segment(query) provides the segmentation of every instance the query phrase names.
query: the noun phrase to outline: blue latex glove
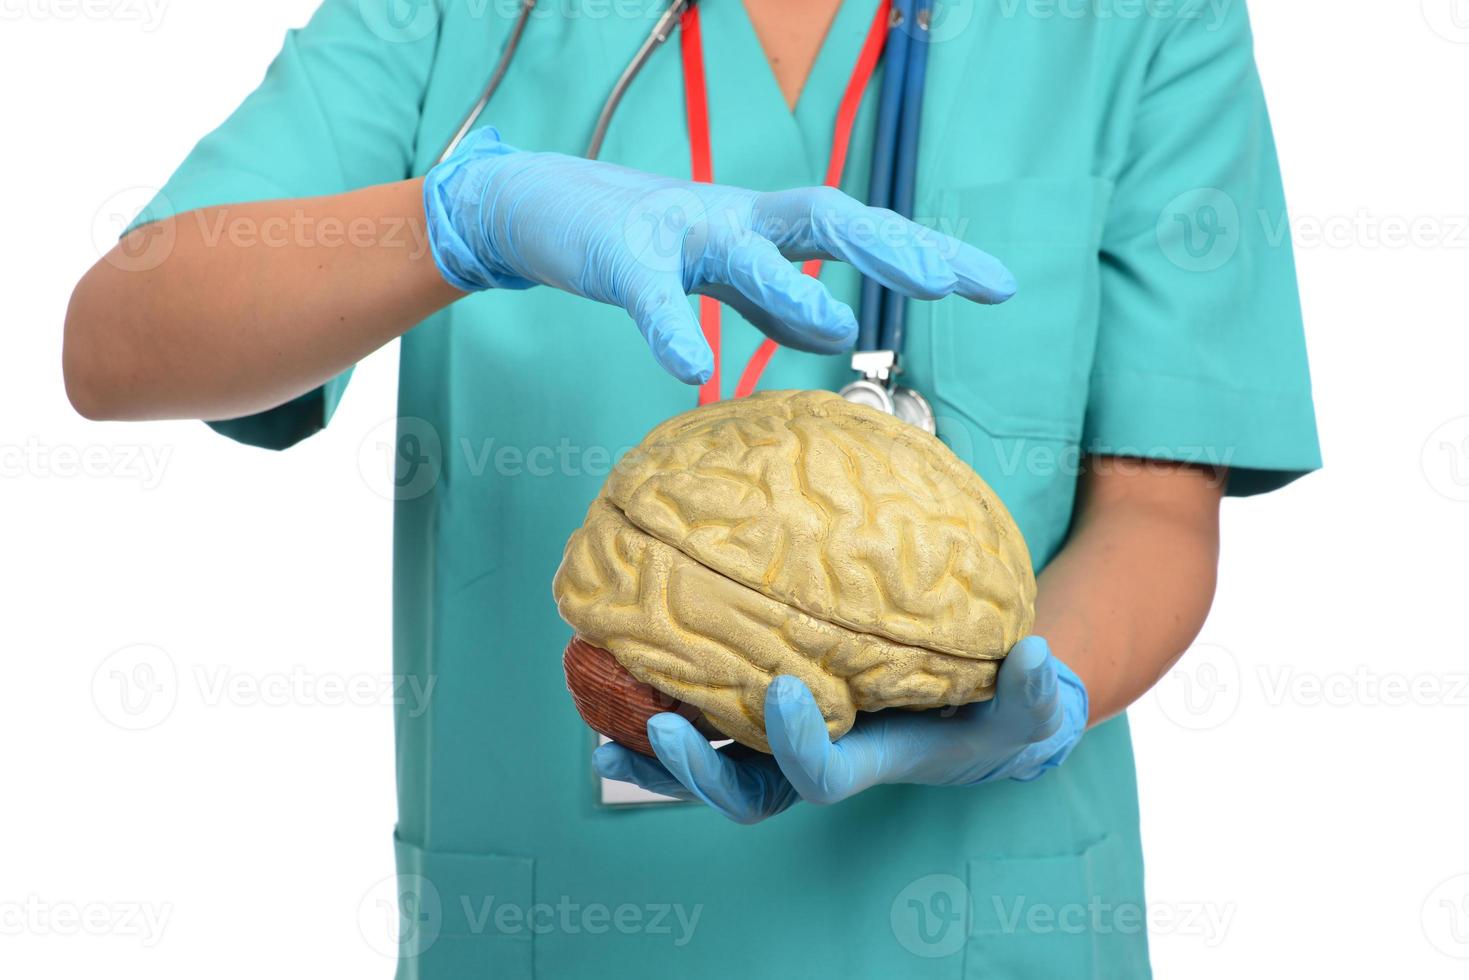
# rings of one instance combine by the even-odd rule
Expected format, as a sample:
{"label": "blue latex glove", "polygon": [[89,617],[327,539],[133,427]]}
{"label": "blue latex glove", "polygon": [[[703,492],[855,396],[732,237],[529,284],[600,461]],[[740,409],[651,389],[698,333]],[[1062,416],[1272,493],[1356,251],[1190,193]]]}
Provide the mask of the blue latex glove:
{"label": "blue latex glove", "polygon": [[806,685],[792,676],[779,676],[768,688],[765,707],[766,730],[773,756],[733,744],[717,751],[683,717],[668,712],[649,719],[648,730],[658,761],[612,743],[599,747],[593,757],[597,771],[606,778],[633,782],[647,789],[686,800],[700,800],[739,823],[754,823],[782,812],[800,799],[823,805],[838,802],[875,785],[894,783],[969,786],[1005,779],[1028,781],[1061,764],[1079,741],[1087,724],[1089,705],[1086,690],[1074,673],[1052,655],[1044,639],[1034,636],[1019,642],[999,668],[995,698],[950,711],[911,712],[895,710],[859,715],[854,729],[834,743],[829,739],[823,718]]}
{"label": "blue latex glove", "polygon": [[919,226],[887,210],[868,208],[830,187],[766,193],[660,177],[609,164],[553,153],[523,152],[503,143],[492,127],[469,136],[451,158],[430,170],[423,186],[429,241],[438,268],[449,283],[464,291],[548,285],[628,310],[661,366],[684,382],[703,383],[713,372],[714,360],[686,295],[700,292],[730,305],[771,338],[793,349],[830,354],[851,348],[857,329],[855,315],[817,280],[802,273],[790,263],[815,257],[844,260],[891,289],[916,298],[935,299],[954,293],[981,303],[1001,303],[1015,293],[1015,279],[997,260],[960,241]]}

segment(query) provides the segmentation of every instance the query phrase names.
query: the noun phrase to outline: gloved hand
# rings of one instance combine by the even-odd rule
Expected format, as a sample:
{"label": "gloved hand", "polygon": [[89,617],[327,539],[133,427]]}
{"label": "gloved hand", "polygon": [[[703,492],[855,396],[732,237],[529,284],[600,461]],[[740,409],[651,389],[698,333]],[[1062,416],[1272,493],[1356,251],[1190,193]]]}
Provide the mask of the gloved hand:
{"label": "gloved hand", "polygon": [[852,346],[857,324],[850,307],[836,300],[818,280],[803,274],[790,262],[819,257],[844,260],[899,293],[931,300],[954,293],[982,303],[1001,303],[1015,293],[1014,277],[995,259],[966,244],[903,219],[891,211],[865,207],[831,187],[764,193],[660,177],[617,166],[558,154],[520,151],[501,142],[495,129],[485,128],[467,138],[452,157],[431,170],[423,183],[428,235],[436,263],[447,282],[464,291],[549,285],[629,311],[661,366],[686,383],[703,383],[712,373],[714,360],[686,296],[698,292],[729,304],[778,343],[803,351],[834,354]]}
{"label": "gloved hand", "polygon": [[607,778],[633,782],[652,791],[687,800],[700,800],[739,823],[754,823],[781,812],[800,799],[819,804],[835,803],[881,783],[969,786],[1005,779],[1028,781],[1061,764],[1079,741],[1087,724],[1089,707],[1086,689],[1071,670],[1052,655],[1045,640],[1031,636],[1016,645],[999,669],[995,698],[952,711],[909,712],[897,709],[861,715],[851,731],[834,743],[830,741],[823,718],[806,686],[793,676],[780,676],[768,687],[765,708],[766,733],[774,755],[766,755],[735,744],[716,750],[681,716],[667,712],[650,718],[647,729],[658,761],[614,744],[600,746],[593,757],[598,773]]}

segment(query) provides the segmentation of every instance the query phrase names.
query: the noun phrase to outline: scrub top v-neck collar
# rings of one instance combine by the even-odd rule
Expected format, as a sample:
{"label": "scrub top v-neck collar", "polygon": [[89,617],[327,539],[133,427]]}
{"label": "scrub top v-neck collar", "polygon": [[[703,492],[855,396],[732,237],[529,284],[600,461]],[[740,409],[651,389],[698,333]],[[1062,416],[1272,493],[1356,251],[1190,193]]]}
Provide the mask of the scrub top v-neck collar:
{"label": "scrub top v-neck collar", "polygon": [[[793,112],[788,106],[744,5],[738,0],[710,0],[700,4],[715,181],[764,188],[790,186],[793,175],[809,186],[822,183],[829,158],[837,110],[879,0],[847,0],[838,7]],[[758,138],[758,149],[750,144]]]}

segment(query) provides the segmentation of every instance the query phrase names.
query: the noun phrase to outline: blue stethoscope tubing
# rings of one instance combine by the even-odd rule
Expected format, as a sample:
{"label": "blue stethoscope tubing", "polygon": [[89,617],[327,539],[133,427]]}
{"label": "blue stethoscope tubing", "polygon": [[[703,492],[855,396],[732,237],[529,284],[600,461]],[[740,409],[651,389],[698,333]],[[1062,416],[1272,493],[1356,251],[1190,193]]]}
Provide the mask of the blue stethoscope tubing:
{"label": "blue stethoscope tubing", "polygon": [[[868,193],[868,205],[889,209],[910,220],[913,213],[933,0],[892,0],[892,22],[884,48],[884,71],[877,110]],[[918,392],[893,384],[893,378],[900,372],[908,306],[908,297],[887,289],[871,278],[864,278],[861,288],[857,348],[852,365],[862,377],[842,390],[844,397],[898,416],[932,433],[936,428],[932,407]]]}
{"label": "blue stethoscope tubing", "polygon": [[[869,206],[895,209],[895,172],[901,169],[897,164],[905,105],[905,83],[910,53],[907,22],[912,15],[915,0],[893,0],[892,20],[884,47],[883,70],[875,126],[867,199]],[[885,318],[884,289],[875,279],[865,278],[862,285],[857,348],[861,350],[892,349],[883,347],[883,322]]]}
{"label": "blue stethoscope tubing", "polygon": [[[918,0],[913,5],[913,27],[908,33],[908,49],[902,87],[902,111],[898,134],[892,200],[888,207],[905,218],[913,218],[921,119],[929,46],[927,28],[933,0]],[[887,290],[883,301],[882,326],[879,337],[880,349],[899,352],[903,349],[904,331],[908,305],[906,296]]]}

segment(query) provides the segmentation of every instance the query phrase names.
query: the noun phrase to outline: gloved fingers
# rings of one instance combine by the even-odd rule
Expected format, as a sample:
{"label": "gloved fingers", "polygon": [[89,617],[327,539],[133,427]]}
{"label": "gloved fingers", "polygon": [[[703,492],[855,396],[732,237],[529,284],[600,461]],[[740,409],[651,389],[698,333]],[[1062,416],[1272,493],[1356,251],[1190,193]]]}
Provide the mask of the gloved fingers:
{"label": "gloved fingers", "polygon": [[671,276],[646,288],[629,304],[628,311],[637,324],[655,358],[664,369],[684,383],[693,385],[702,384],[711,377],[714,369],[714,358],[696,317],[677,280]]}
{"label": "gloved fingers", "polygon": [[867,207],[833,188],[811,188],[762,194],[756,202],[754,229],[775,243],[788,258],[821,257],[843,260],[888,288],[914,298],[930,300],[954,294],[989,305],[1006,302],[1018,289],[1013,275],[998,259],[960,240],[915,223],[887,209]]}
{"label": "gloved fingers", "polygon": [[1006,302],[1015,296],[1018,290],[1018,284],[1014,276],[999,259],[965,242],[933,231],[952,253],[948,261],[956,277],[955,293],[963,298],[986,305],[995,305]]}
{"label": "gloved fingers", "polygon": [[878,766],[867,764],[876,757],[866,752],[853,752],[830,739],[824,718],[807,686],[794,676],[781,675],[768,686],[765,704],[766,734],[773,754],[782,772],[802,798],[812,803],[829,804],[841,801],[877,783],[879,779]]}
{"label": "gloved fingers", "polygon": [[688,801],[696,801],[697,797],[685,787],[659,762],[616,743],[608,743],[598,747],[593,754],[594,768],[601,777],[612,780],[632,783],[648,791]]}
{"label": "gloved fingers", "polygon": [[737,823],[752,824],[781,812],[795,802],[796,796],[771,762],[758,759],[739,760],[718,751],[684,718],[672,713],[661,713],[649,719],[647,729],[650,741],[659,760],[671,775],[698,799]]}
{"label": "gloved fingers", "polygon": [[[747,302],[735,306],[755,325],[775,341],[792,349],[821,354],[834,354],[850,349],[856,340],[857,320],[850,307],[833,297],[825,285],[793,266],[770,240],[750,234],[722,236],[711,244],[702,267],[712,289],[699,288],[727,302],[730,288]],[[755,317],[745,312],[753,308]]]}
{"label": "gloved fingers", "polygon": [[1036,635],[1024,639],[1014,647],[1000,666],[992,722],[1020,742],[1031,744],[1042,742],[1057,733],[1063,722],[1063,716],[1057,664],[1045,640]]}

